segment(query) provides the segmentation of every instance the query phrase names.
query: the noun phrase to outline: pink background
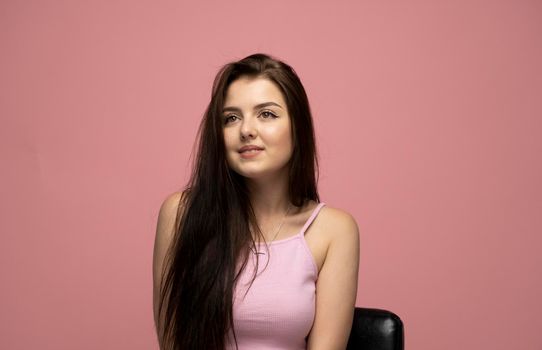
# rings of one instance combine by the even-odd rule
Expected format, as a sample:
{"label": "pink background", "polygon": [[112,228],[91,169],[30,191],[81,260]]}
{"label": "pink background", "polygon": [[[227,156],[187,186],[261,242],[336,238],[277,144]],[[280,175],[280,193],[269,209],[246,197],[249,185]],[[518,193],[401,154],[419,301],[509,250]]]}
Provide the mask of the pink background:
{"label": "pink background", "polygon": [[405,324],[407,350],[506,349],[542,349],[542,301],[542,161],[542,4],[538,1],[199,1],[99,1],[3,1],[0,5],[0,141],[1,169],[0,252],[0,349],[157,349],[152,312],[152,254],[158,208],[166,195],[184,186],[189,174],[189,158],[199,121],[209,100],[212,80],[220,65],[258,51],[275,55],[293,66],[305,84],[313,110],[321,163],[321,200],[354,214],[361,231],[361,257],[358,306],[384,308],[399,314]]}

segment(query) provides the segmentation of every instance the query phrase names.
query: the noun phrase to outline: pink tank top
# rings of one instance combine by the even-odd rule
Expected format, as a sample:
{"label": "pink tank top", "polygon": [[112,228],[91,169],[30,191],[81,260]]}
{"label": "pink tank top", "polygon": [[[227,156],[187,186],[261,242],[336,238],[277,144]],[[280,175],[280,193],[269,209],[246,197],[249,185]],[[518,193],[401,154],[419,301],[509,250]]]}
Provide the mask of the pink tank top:
{"label": "pink tank top", "polygon": [[[233,308],[233,317],[238,346],[239,350],[283,350],[306,349],[306,339],[312,327],[315,315],[315,284],[318,277],[318,269],[304,236],[305,232],[325,204],[321,202],[316,207],[299,233],[287,238],[268,242],[269,252],[263,242],[257,245],[259,257],[258,275],[245,296],[249,284],[255,268],[256,255],[251,251],[247,265],[241,275],[234,291]],[[236,349],[231,329],[226,343],[226,349]]]}

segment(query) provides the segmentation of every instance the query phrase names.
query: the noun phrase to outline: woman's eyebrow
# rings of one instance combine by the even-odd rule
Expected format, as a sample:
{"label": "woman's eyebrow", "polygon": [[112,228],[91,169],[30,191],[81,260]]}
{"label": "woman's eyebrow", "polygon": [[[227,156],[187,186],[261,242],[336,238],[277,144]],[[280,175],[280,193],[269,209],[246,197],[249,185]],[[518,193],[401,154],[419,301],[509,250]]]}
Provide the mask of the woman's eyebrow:
{"label": "woman's eyebrow", "polygon": [[[256,110],[264,107],[271,106],[276,106],[282,109],[282,107],[278,104],[274,102],[265,102],[257,105],[255,105],[253,109]],[[228,106],[223,108],[223,112],[231,111],[235,111],[240,112],[242,111],[237,107],[232,106]]]}

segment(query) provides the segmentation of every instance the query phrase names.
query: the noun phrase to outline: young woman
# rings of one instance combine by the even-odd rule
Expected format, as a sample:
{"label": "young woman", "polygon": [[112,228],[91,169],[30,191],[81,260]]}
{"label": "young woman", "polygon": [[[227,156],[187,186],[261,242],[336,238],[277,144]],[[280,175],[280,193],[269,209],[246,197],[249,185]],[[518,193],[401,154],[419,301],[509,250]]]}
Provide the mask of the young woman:
{"label": "young woman", "polygon": [[351,329],[357,289],[359,256],[359,235],[357,223],[349,213],[320,202],[317,187],[318,166],[313,125],[308,99],[299,78],[289,65],[266,54],[253,54],[241,60],[224,65],[217,74],[212,87],[212,96],[198,131],[199,143],[190,181],[185,188],[166,197],[159,210],[153,261],[154,297],[154,317],[160,348],[189,350],[258,349],[345,349]]}

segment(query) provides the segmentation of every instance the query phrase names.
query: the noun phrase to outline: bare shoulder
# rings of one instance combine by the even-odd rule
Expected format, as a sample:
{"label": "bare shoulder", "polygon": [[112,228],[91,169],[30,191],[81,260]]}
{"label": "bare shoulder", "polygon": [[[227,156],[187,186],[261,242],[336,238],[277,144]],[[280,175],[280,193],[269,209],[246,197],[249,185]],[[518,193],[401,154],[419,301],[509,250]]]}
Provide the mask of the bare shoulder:
{"label": "bare shoulder", "polygon": [[160,210],[166,212],[177,211],[179,204],[186,199],[186,192],[184,191],[175,191],[165,197],[162,203]]}
{"label": "bare shoulder", "polygon": [[352,214],[345,210],[330,206],[326,204],[321,211],[322,220],[322,225],[325,226],[325,231],[330,233],[330,239],[333,240],[337,238],[351,240],[358,239],[359,233],[359,228],[357,222]]}
{"label": "bare shoulder", "polygon": [[186,204],[186,197],[187,199],[186,191],[176,191],[166,196],[163,201],[160,208],[158,219],[158,223],[167,226],[171,226],[174,222],[178,214],[183,211]]}
{"label": "bare shoulder", "polygon": [[184,209],[185,191],[179,191],[169,194],[164,198],[160,207],[157,220],[153,254],[153,308],[155,325],[158,325],[158,311],[161,292],[161,288],[167,264],[165,259],[176,231],[176,221],[178,213]]}
{"label": "bare shoulder", "polygon": [[316,313],[315,320],[308,339],[308,349],[313,349],[317,347],[323,349],[345,349],[351,328],[357,292],[359,268],[359,232],[357,223],[352,214],[344,210],[326,205],[321,209],[321,236],[325,236],[328,243],[323,265],[319,273],[316,285]]}
{"label": "bare shoulder", "polygon": [[326,204],[322,209],[322,213],[326,213],[325,214],[329,220],[333,221],[335,223],[351,223],[355,222],[353,215],[349,212],[345,210],[335,207],[333,207],[326,203]]}
{"label": "bare shoulder", "polygon": [[326,204],[321,210],[320,214],[321,218],[319,228],[320,233],[325,239],[325,251],[322,263],[324,264],[330,257],[330,255],[344,255],[349,257],[354,260],[359,259],[359,243],[360,245],[359,228],[357,222],[353,215],[348,211],[338,208],[330,206]]}
{"label": "bare shoulder", "polygon": [[181,214],[184,209],[186,196],[186,192],[181,191],[177,191],[166,196],[162,202],[159,211],[156,225],[156,229],[154,249],[154,259],[155,274],[161,271],[164,258],[174,236],[179,224],[176,221],[179,214]]}

